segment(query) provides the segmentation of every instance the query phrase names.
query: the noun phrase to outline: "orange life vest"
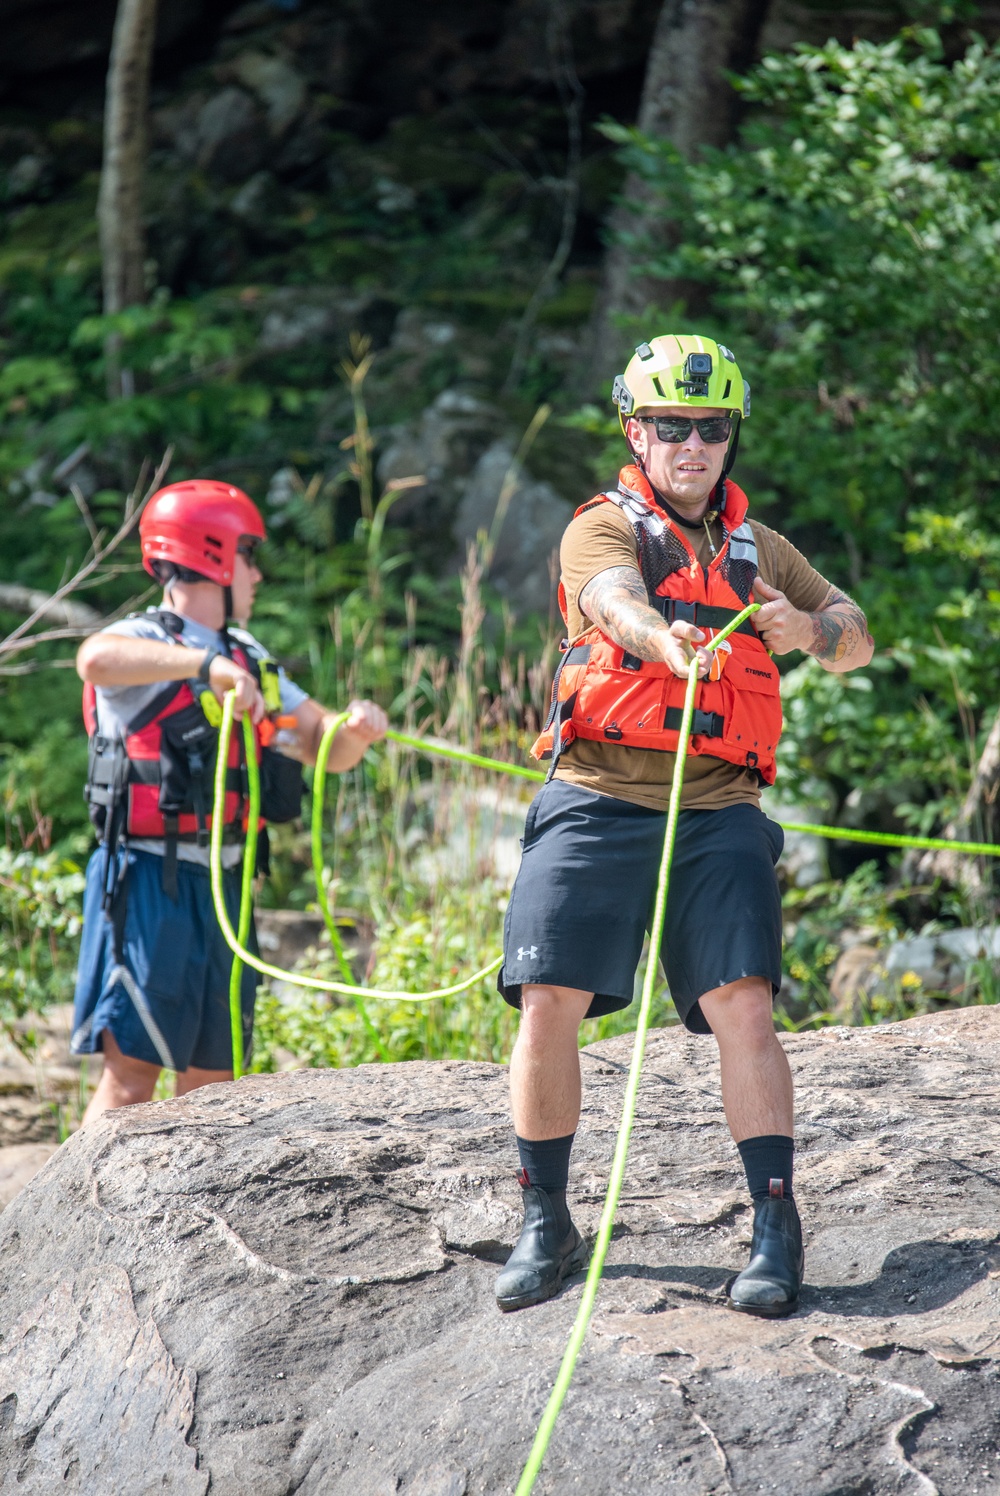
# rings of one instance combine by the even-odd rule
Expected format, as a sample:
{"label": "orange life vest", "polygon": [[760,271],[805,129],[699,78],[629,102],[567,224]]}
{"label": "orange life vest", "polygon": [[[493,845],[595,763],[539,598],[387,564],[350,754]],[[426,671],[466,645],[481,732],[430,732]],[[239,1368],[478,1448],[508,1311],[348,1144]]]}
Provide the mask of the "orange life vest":
{"label": "orange life vest", "polygon": [[[576,738],[676,753],[686,682],[662,663],[639,660],[594,626],[565,646],[553,685],[550,717],[531,751],[537,759],[554,759]],[[667,621],[688,620],[712,636],[753,599],[752,586],[757,573],[757,553],[753,532],[746,520],[748,501],[739,486],[727,479],[721,519],[725,538],[716,557],[703,569],[684,533],[660,507],[647,480],[636,466],[622,468],[617,491],[599,495],[576,511],[578,516],[596,503],[615,502],[630,521],[636,536],[639,567],[651,603]],[[704,754],[752,769],[764,783],[774,783],[775,754],[782,727],[779,674],[750,619],[728,638],[732,647],[719,680],[699,682],[689,754]],[[565,594],[560,583],[560,606],[566,618]]]}

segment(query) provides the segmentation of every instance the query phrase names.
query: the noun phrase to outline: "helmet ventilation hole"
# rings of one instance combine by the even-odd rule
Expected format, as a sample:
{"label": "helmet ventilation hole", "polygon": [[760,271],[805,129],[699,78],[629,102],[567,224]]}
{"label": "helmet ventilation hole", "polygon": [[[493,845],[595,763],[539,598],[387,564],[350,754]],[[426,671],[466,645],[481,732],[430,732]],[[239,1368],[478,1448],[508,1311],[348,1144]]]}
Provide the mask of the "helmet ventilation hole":
{"label": "helmet ventilation hole", "polygon": [[731,389],[731,380],[727,380],[723,394],[723,402],[729,398]]}
{"label": "helmet ventilation hole", "polygon": [[654,375],[652,378],[652,383],[655,389],[662,399],[666,399],[665,393],[658,377]]}

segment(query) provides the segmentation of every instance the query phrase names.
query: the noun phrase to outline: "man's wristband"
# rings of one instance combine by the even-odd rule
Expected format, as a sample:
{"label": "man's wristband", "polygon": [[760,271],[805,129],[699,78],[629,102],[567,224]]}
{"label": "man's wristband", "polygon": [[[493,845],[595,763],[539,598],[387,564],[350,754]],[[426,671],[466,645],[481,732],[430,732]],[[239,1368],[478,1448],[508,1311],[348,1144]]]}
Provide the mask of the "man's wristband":
{"label": "man's wristband", "polygon": [[221,652],[211,647],[206,649],[205,656],[198,672],[196,679],[200,682],[205,684],[209,684],[211,666],[214,660]]}

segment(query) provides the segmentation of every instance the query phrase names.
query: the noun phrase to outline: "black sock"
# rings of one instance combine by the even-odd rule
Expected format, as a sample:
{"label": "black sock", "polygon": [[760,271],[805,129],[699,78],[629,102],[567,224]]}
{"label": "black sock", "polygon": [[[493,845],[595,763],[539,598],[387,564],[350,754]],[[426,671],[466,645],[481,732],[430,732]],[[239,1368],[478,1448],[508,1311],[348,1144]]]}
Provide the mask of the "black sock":
{"label": "black sock", "polygon": [[792,1198],[794,1140],[786,1135],[764,1135],[744,1140],[737,1145],[744,1167],[751,1196],[755,1202],[765,1200],[772,1192],[772,1181],[781,1181],[781,1192],[785,1198]]}
{"label": "black sock", "polygon": [[575,1132],[565,1137],[535,1141],[516,1137],[521,1167],[530,1185],[544,1190],[548,1193],[558,1190],[565,1190],[568,1183],[570,1158]]}

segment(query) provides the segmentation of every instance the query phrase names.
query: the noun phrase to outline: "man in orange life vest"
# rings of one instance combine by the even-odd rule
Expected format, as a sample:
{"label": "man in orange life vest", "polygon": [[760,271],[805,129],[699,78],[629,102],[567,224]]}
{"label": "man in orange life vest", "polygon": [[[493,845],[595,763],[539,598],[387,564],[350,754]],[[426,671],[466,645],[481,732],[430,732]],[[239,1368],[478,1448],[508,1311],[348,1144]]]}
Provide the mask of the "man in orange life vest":
{"label": "man in orange life vest", "polygon": [[[163,603],[88,637],[77,654],[90,746],[87,798],[102,843],[88,865],[72,1046],[76,1054],[104,1051],[104,1072],[84,1117],[151,1098],[161,1066],[176,1071],[178,1095],[233,1076],[228,982],[232,959],[214,915],[209,883],[208,841],[222,697],[233,690],[237,716],[253,718],[262,789],[262,820],[291,820],[300,813],[302,762],[312,762],[332,714],[294,684],[241,625],[248,621],[260,581],[254,548],[267,537],[261,515],[247,495],[224,482],[194,480],[170,485],[152,496],[140,519],[143,565],[164,587]],[[223,853],[225,898],[234,925],[239,905],[239,875],[247,805],[242,733],[234,734],[229,756]],[[389,726],[382,709],[357,700],[331,746],[329,769],[342,772],[354,766]],[[242,995],[245,1050],[249,1052],[257,977],[244,967]],[[278,717],[295,758],[269,747]]]}
{"label": "man in orange life vest", "polygon": [[[792,1192],[793,1098],[789,1066],[773,1029],[772,1001],[781,981],[781,908],[775,868],[784,838],[759,807],[760,786],[773,782],[781,718],[778,672],[771,656],[802,650],[836,673],[868,664],[874,651],[864,615],[783,537],[747,516],[748,500],[728,475],[751,395],[730,350],[705,338],[670,335],[639,345],[613,395],[632,456],[615,489],[578,509],[562,540],[561,597],[569,641],[555,681],[551,719],[533,751],[551,764],[549,777],[527,813],[521,865],[507,912],[500,992],[522,1015],[509,1072],[525,1212],[524,1230],[495,1286],[500,1309],[514,1310],[550,1297],[587,1256],[566,1204],[570,1152],[581,1109],[578,1029],[582,1020],[628,1006],[654,896],[689,660],[699,656],[699,685],[673,863],[662,954],[674,1005],[689,1031],[715,1035],[720,1054],[722,1101],[755,1207],[750,1263],[729,1287],[731,1307],[763,1316],[789,1314],[797,1305],[803,1267],[801,1228]],[[752,600],[763,607],[712,655],[700,646]]]}

